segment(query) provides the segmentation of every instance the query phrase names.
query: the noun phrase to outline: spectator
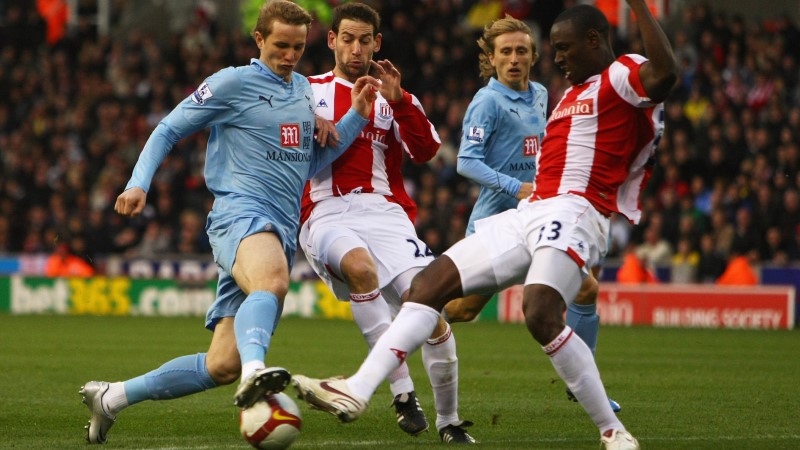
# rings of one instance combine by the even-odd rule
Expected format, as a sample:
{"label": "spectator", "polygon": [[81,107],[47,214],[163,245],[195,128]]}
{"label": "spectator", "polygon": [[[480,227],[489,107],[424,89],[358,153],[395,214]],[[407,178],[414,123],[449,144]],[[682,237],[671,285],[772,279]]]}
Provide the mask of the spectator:
{"label": "spectator", "polygon": [[[7,252],[52,252],[52,235],[74,218],[84,223],[88,253],[101,258],[136,248],[144,238],[146,221],[120,221],[108,213],[110,202],[123,186],[141,147],[166,106],[177,103],[188,95],[204,75],[222,67],[247,63],[252,45],[237,26],[231,30],[207,17],[188,17],[193,29],[162,41],[133,28],[99,39],[92,27],[69,33],[54,47],[45,44],[45,24],[32,2],[9,2],[0,25],[0,185],[0,214],[7,222],[0,231],[0,250]],[[675,7],[671,34],[684,85],[675,89],[665,107],[666,132],[659,148],[656,170],[641,199],[645,216],[660,210],[658,190],[670,165],[677,166],[677,178],[692,185],[690,195],[707,222],[714,222],[715,209],[724,208],[727,223],[733,223],[739,206],[749,206],[759,242],[765,242],[770,225],[779,225],[786,245],[797,240],[798,215],[786,193],[800,190],[800,160],[797,131],[800,127],[800,94],[797,28],[791,21],[776,17],[760,23],[748,17],[720,14],[702,2],[693,6]],[[384,28],[388,37],[380,53],[397,64],[441,135],[461,136],[460,124],[468,101],[480,87],[474,65],[460,62],[474,60],[477,50],[471,30],[463,25],[466,8],[480,2],[380,2],[383,16],[393,18]],[[180,213],[188,208],[204,218],[208,209],[202,172],[206,134],[200,133],[175,147],[150,197],[151,215],[171,237],[180,235]],[[472,205],[470,184],[454,173],[454,163],[444,160],[431,167],[403,166],[407,184],[415,187],[417,204],[436,197],[438,188],[449,189],[452,203]],[[564,6],[561,0],[538,0],[525,19],[542,23],[541,57],[532,77],[546,86],[555,104],[566,87],[546,38],[548,23]],[[317,32],[309,36],[305,70],[318,74],[331,65],[325,37]],[[429,231],[445,246],[451,218],[432,225],[420,205],[419,236]],[[730,248],[725,226],[718,223],[709,229],[725,256]],[[630,244],[642,244],[644,228],[630,230]],[[48,209],[53,192],[63,193],[59,210]],[[525,14],[523,2],[496,2]],[[630,50],[624,36],[616,38],[620,54]],[[800,251],[789,252],[789,263],[800,263]],[[468,217],[469,209],[453,208],[451,214]],[[111,27],[124,27],[116,14],[112,16]],[[423,187],[426,170],[431,172],[431,184]],[[746,187],[736,176],[747,172]],[[692,121],[683,113],[688,108]]]}
{"label": "spectator", "polygon": [[68,243],[63,243],[56,246],[55,252],[48,257],[45,266],[45,275],[49,277],[88,277],[93,276],[95,272],[93,267],[80,257],[74,254]]}
{"label": "spectator", "polygon": [[759,257],[764,263],[782,267],[788,263],[789,255],[794,254],[794,242],[785,240],[779,227],[773,226],[767,229],[764,241],[761,244],[759,250]]}
{"label": "spectator", "polygon": [[736,213],[736,224],[734,230],[734,234],[733,241],[731,245],[731,252],[739,254],[747,254],[753,251],[757,251],[761,243],[760,235],[753,221],[750,209],[745,206],[741,206]]}
{"label": "spectator", "polygon": [[737,286],[742,285],[754,285],[758,284],[758,280],[754,270],[750,263],[748,256],[736,254],[730,260],[725,270],[716,283],[720,285],[733,285]]}
{"label": "spectator", "polygon": [[640,259],[636,255],[630,248],[623,257],[623,262],[619,269],[618,269],[616,278],[618,283],[627,284],[654,283],[658,281],[651,271],[647,269]]}
{"label": "spectator", "polygon": [[637,258],[649,269],[653,269],[658,267],[667,266],[670,264],[672,256],[672,248],[668,241],[661,236],[660,227],[654,224],[650,224],[644,232],[644,242],[636,247],[634,252]]}
{"label": "spectator", "polygon": [[693,283],[697,281],[697,277],[700,260],[700,254],[695,250],[691,240],[687,237],[683,237],[678,240],[677,249],[672,258],[671,265],[671,281],[674,283]]}
{"label": "spectator", "polygon": [[721,276],[725,269],[726,264],[725,260],[716,249],[713,236],[710,234],[706,233],[701,236],[700,241],[699,261],[698,262],[696,280],[702,283],[713,283]]}

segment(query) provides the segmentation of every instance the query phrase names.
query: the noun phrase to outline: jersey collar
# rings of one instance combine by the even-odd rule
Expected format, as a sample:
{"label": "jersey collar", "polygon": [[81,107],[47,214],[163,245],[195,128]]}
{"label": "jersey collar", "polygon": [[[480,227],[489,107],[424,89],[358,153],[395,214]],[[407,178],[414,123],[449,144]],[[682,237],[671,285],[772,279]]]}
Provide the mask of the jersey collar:
{"label": "jersey collar", "polygon": [[280,83],[289,84],[281,77],[276,74],[267,66],[263,62],[256,58],[251,58],[250,63],[251,67],[253,67],[258,71],[269,79]]}
{"label": "jersey collar", "polygon": [[[489,79],[488,87],[504,95],[512,100],[524,99],[521,92],[511,89],[500,82],[495,78],[493,77]],[[529,91],[532,91],[532,82],[528,80],[528,87]]]}

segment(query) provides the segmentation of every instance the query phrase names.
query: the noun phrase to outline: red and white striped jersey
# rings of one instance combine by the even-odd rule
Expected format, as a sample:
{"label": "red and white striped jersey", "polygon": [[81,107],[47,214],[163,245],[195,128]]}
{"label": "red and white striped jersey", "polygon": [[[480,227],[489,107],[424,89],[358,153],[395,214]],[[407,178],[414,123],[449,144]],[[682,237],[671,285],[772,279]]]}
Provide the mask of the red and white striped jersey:
{"label": "red and white striped jersey", "polygon": [[[307,183],[302,200],[301,222],[305,222],[310,215],[315,203],[327,198],[344,195],[354,191],[381,194],[389,201],[401,204],[412,222],[416,219],[416,205],[405,190],[401,170],[404,153],[409,155],[415,163],[421,163],[430,160],[437,152],[441,142],[435,128],[428,120],[418,99],[404,90],[400,101],[388,101],[378,93],[370,116],[370,120],[348,150],[328,167],[322,170]],[[308,78],[317,104],[315,110],[316,115],[337,123],[351,107],[351,92],[353,84],[346,80],[336,77],[332,72]]]}
{"label": "red and white striped jersey", "polygon": [[648,60],[641,55],[629,54],[620,57],[601,73],[590,78],[582,84],[569,87],[549,118],[539,157],[533,200],[569,193],[585,196],[601,213],[619,212],[633,223],[638,223],[641,215],[640,196],[652,172],[655,151],[664,127],[663,104],[653,104],[644,89],[639,76],[639,67]]}

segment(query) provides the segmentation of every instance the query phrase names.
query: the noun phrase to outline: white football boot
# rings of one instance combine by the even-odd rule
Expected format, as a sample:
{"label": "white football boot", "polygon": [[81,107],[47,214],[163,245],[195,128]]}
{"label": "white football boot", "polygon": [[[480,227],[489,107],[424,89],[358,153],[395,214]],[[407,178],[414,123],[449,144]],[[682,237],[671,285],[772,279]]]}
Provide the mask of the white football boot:
{"label": "white football boot", "polygon": [[310,378],[297,374],[293,379],[298,398],[305,400],[311,407],[325,411],[335,416],[342,422],[351,422],[357,419],[365,410],[367,406],[367,400],[359,398],[352,394],[344,378],[331,378],[322,380]]}
{"label": "white football boot", "polygon": [[236,391],[234,398],[234,404],[241,408],[248,408],[265,395],[275,394],[283,391],[288,385],[292,378],[290,374],[286,369],[278,367],[271,367],[258,370],[242,381]]}
{"label": "white football boot", "polygon": [[619,430],[612,430],[609,432],[604,433],[601,437],[601,444],[604,445],[605,450],[639,450],[640,448],[638,441],[627,431]]}
{"label": "white football boot", "polygon": [[87,442],[91,444],[104,444],[107,440],[107,434],[109,430],[115,423],[115,417],[106,412],[102,404],[102,398],[109,388],[109,383],[101,381],[90,381],[80,388],[79,394],[83,396],[82,402],[87,405],[91,413],[91,417],[87,425],[85,426]]}

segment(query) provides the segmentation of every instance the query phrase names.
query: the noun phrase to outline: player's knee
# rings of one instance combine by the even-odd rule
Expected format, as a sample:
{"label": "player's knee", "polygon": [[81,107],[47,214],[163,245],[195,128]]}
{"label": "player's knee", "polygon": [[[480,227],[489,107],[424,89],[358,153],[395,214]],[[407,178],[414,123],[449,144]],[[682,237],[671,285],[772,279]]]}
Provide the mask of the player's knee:
{"label": "player's knee", "polygon": [[438,321],[434,329],[429,337],[432,339],[436,339],[441,337],[447,333],[449,326],[447,322],[440,316]]}
{"label": "player's knee", "polygon": [[234,274],[234,279],[241,289],[248,294],[259,291],[272,292],[281,302],[285,297],[289,288],[289,275],[287,270],[272,271],[257,274],[240,272]]}
{"label": "player's knee", "polygon": [[576,304],[585,305],[595,304],[599,291],[599,283],[592,277],[586,277],[583,282],[577,295],[575,301]]}
{"label": "player's knee", "polygon": [[350,261],[350,263],[341,267],[345,279],[351,291],[362,293],[371,291],[378,288],[378,280],[376,268],[371,261],[362,259],[355,261]]}
{"label": "player's knee", "polygon": [[448,318],[451,323],[466,322],[472,321],[477,318],[481,310],[480,308],[476,308],[475,306],[464,301],[464,299],[458,299],[448,303],[445,307],[446,313]]}
{"label": "player's knee", "polygon": [[239,378],[241,371],[241,364],[237,356],[236,358],[215,358],[210,356],[206,359],[206,364],[209,375],[217,385],[226,385],[231,384]]}
{"label": "player's knee", "polygon": [[262,287],[254,290],[258,291],[264,291],[273,293],[277,298],[279,302],[283,302],[283,298],[284,299],[288,292],[289,286],[289,282],[288,278],[286,279],[278,279],[270,280],[266,283],[259,285]]}
{"label": "player's knee", "polygon": [[445,254],[432,262],[424,269],[417,274],[412,281],[407,301],[424,304],[437,310],[441,311],[449,301],[462,296],[461,281],[459,277],[459,272],[451,260]]}
{"label": "player's knee", "polygon": [[524,288],[523,310],[527,327],[536,341],[543,345],[550,343],[565,327],[563,316],[565,305],[564,301],[556,290],[548,286],[542,285],[529,285]]}

